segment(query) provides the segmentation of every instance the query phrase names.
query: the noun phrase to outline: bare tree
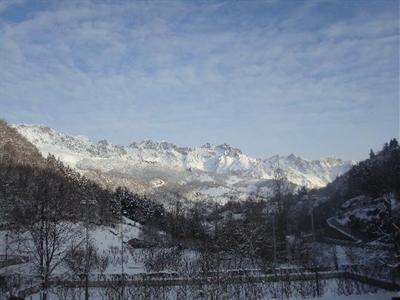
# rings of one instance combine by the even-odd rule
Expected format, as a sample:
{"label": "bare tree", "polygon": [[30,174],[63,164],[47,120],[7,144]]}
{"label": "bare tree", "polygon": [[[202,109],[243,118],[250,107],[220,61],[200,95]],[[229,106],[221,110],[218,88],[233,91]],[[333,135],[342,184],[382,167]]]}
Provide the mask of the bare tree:
{"label": "bare tree", "polygon": [[288,186],[288,182],[287,175],[278,162],[273,167],[273,186],[274,196],[279,204],[282,204],[280,200],[282,200],[283,196],[287,194],[289,190]]}
{"label": "bare tree", "polygon": [[281,253],[286,251],[287,248],[286,243],[286,237],[288,229],[288,220],[289,198],[289,185],[286,173],[280,166],[278,162],[273,168],[273,189],[274,193],[273,200],[273,220],[272,224],[273,228],[274,244],[274,260],[276,260],[277,254],[279,252]]}
{"label": "bare tree", "polygon": [[65,265],[71,272],[75,276],[83,277],[81,276],[86,274],[86,272],[91,273],[96,270],[101,274],[104,273],[109,263],[109,257],[105,254],[100,254],[92,241],[90,241],[87,249],[80,243],[77,245],[71,245],[67,251],[64,260]]}
{"label": "bare tree", "polygon": [[55,269],[59,266],[63,259],[67,249],[67,245],[77,236],[72,223],[68,221],[68,215],[65,202],[60,200],[59,193],[62,193],[63,187],[56,183],[52,184],[52,173],[47,170],[40,170],[41,174],[37,177],[39,181],[36,185],[32,186],[33,192],[28,198],[22,199],[16,199],[12,205],[11,213],[8,216],[11,222],[17,225],[16,229],[23,251],[29,255],[37,274],[40,276],[42,288],[42,299],[46,300],[48,292],[50,278]]}

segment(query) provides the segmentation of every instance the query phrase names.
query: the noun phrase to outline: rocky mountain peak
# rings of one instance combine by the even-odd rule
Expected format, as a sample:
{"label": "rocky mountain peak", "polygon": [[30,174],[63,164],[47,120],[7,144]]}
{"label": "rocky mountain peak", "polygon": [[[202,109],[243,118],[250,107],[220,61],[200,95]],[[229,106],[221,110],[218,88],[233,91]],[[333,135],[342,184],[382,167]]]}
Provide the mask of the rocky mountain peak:
{"label": "rocky mountain peak", "polygon": [[236,176],[263,180],[270,179],[273,173],[273,168],[278,164],[287,174],[289,180],[295,184],[310,187],[322,187],[349,169],[353,163],[334,158],[328,158],[320,160],[306,160],[293,154],[286,156],[276,155],[264,160],[253,158],[242,153],[240,149],[231,146],[226,143],[217,146],[213,146],[208,143],[198,148],[180,147],[166,141],[158,142],[151,140],[145,140],[138,143],[134,142],[127,146],[116,146],[105,140],[93,143],[86,139],[59,133],[48,127],[39,125],[15,125],[16,129],[39,149],[44,156],[51,153],[58,157],[66,164],[72,167],[94,170],[120,172],[130,172],[129,170],[144,169],[149,167],[178,172],[182,172],[189,169],[194,171],[227,176]]}

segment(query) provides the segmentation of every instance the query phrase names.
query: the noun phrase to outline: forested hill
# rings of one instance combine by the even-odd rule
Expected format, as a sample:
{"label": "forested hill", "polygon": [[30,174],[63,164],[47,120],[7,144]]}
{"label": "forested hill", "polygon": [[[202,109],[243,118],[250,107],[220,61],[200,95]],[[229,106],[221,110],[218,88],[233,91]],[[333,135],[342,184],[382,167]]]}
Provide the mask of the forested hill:
{"label": "forested hill", "polygon": [[87,180],[63,165],[52,156],[44,158],[34,146],[4,121],[0,121],[0,201],[1,211],[0,220],[2,224],[23,225],[22,222],[35,222],[38,216],[41,205],[45,201],[50,204],[60,213],[60,218],[78,220],[82,214],[81,204],[82,200],[96,197],[98,204],[94,209],[93,220],[111,221],[110,204],[111,192],[102,189],[95,184]]}
{"label": "forested hill", "polygon": [[79,223],[85,216],[85,204],[88,199],[91,204],[90,211],[90,222],[98,224],[111,224],[118,222],[121,213],[127,217],[142,224],[150,224],[166,231],[173,227],[174,218],[166,212],[162,205],[144,196],[139,195],[122,188],[111,190],[102,187],[71,169],[51,155],[46,158],[42,157],[34,145],[33,145],[4,121],[0,121],[0,226],[15,226],[24,228],[37,223],[42,213],[41,209],[45,206],[56,216],[57,221],[66,220]]}
{"label": "forested hill", "polygon": [[358,237],[367,241],[377,240],[385,238],[391,237],[393,232],[400,224],[398,215],[400,208],[400,147],[397,139],[393,139],[389,142],[384,144],[383,148],[379,152],[370,151],[369,158],[356,164],[347,172],[332,182],[327,187],[311,192],[321,203],[317,209],[319,225],[324,226],[328,219],[342,226],[350,228],[354,232],[359,232]]}
{"label": "forested hill", "polygon": [[[343,175],[338,177],[331,183],[316,192],[319,195],[337,198],[348,199],[362,194],[366,194],[372,197],[378,197],[391,192],[400,194],[400,147],[397,139],[392,139],[389,143],[385,143],[382,149],[376,153],[371,149],[368,159],[362,161],[355,165]],[[341,205],[340,201],[336,204]]]}
{"label": "forested hill", "polygon": [[41,155],[36,147],[31,143],[15,129],[11,127],[4,121],[0,119],[0,162],[11,161],[15,163],[26,165],[37,166],[43,166],[45,162],[44,158]]}

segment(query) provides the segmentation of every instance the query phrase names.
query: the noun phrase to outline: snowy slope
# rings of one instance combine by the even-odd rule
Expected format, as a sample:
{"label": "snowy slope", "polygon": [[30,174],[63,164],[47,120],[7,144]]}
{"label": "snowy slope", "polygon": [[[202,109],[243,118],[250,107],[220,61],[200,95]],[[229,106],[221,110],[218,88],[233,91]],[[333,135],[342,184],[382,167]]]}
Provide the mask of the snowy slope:
{"label": "snowy slope", "polygon": [[[235,185],[239,182],[250,181],[253,185],[255,180],[267,180],[272,178],[274,167],[278,165],[285,171],[290,181],[297,185],[302,185],[312,188],[324,186],[349,169],[354,162],[331,158],[316,160],[306,160],[292,154],[286,157],[282,156],[274,156],[264,160],[250,157],[244,154],[238,149],[225,144],[214,146],[207,144],[197,148],[179,147],[173,144],[165,142],[156,142],[148,140],[126,146],[114,145],[104,140],[94,143],[83,137],[66,135],[45,126],[37,125],[13,125],[16,129],[39,149],[45,157],[49,152],[62,160],[66,164],[83,173],[92,172],[101,172],[101,174],[119,174],[120,180],[122,176],[126,176],[122,179],[128,182],[131,177],[138,181],[142,179],[155,188],[163,186],[167,181],[161,174],[175,174],[174,180],[169,176],[168,180],[187,183],[191,178],[195,181],[205,181],[209,184],[219,176],[225,178],[224,185],[231,186]],[[180,178],[176,174],[186,174]]]}

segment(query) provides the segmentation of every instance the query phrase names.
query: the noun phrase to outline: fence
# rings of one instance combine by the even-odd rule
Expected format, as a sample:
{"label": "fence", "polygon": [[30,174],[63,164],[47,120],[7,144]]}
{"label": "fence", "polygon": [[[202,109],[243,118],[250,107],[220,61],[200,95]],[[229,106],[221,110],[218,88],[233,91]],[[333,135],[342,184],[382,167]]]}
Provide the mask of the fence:
{"label": "fence", "polygon": [[[400,290],[400,286],[391,280],[390,276],[386,271],[380,270],[370,273],[373,270],[360,266],[348,266],[338,271],[332,271],[308,270],[299,268],[281,269],[275,269],[269,273],[262,274],[254,270],[247,272],[244,270],[231,272],[227,271],[212,274],[206,274],[193,277],[180,277],[180,275],[174,272],[164,272],[145,274],[137,274],[133,275],[123,274],[91,275],[89,278],[89,287],[93,288],[122,287],[160,287],[173,286],[196,285],[219,284],[236,284],[286,282],[305,281],[313,281],[318,287],[321,280],[336,279],[348,279],[357,281],[361,283],[392,291],[396,291]],[[13,279],[19,281],[18,285],[23,287],[18,294],[21,297],[26,297],[40,290],[40,282],[37,277],[24,278],[19,275]],[[50,282],[50,286],[66,287],[67,288],[81,288],[85,287],[85,281],[83,276],[75,276],[70,278],[54,277]],[[377,275],[382,273],[382,277],[372,277]]]}
{"label": "fence", "polygon": [[0,255],[0,268],[6,267],[8,266],[15,265],[27,262],[29,261],[29,257],[22,256],[10,255],[4,256],[6,255]]}

